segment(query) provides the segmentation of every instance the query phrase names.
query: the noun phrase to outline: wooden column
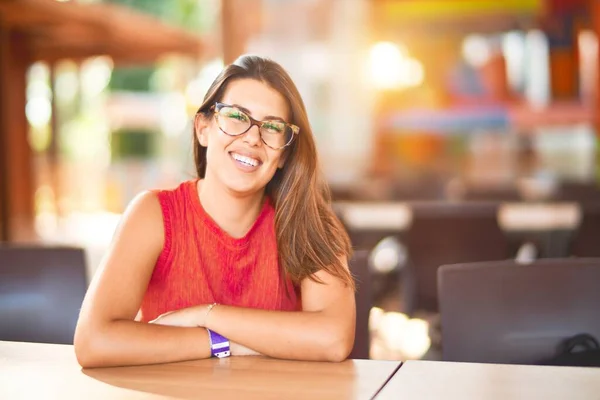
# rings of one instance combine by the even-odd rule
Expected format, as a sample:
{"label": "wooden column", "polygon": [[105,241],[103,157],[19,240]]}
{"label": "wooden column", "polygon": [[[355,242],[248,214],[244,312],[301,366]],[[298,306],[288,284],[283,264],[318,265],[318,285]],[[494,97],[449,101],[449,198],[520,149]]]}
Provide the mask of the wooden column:
{"label": "wooden column", "polygon": [[0,23],[0,240],[14,242],[30,241],[35,239],[34,218],[34,180],[32,160],[32,152],[28,142],[28,126],[25,113],[26,97],[26,72],[30,62],[30,56],[28,50],[28,41],[25,35],[4,26]]}
{"label": "wooden column", "polygon": [[0,19],[0,242],[8,240],[8,224],[7,220],[8,213],[7,194],[8,190],[6,152],[7,147],[5,131],[7,130],[6,121],[8,114],[6,103],[7,99],[5,95],[4,84],[6,80],[4,77],[4,69],[8,64],[6,51],[7,43],[7,33]]}
{"label": "wooden column", "polygon": [[[598,38],[600,38],[600,0],[590,0],[589,4],[592,17],[591,19],[594,32],[595,32]],[[596,117],[595,121],[596,133],[597,137],[600,137],[600,77],[596,76],[596,84],[594,98],[596,112],[595,113]],[[598,42],[599,49],[598,47],[597,71],[600,71],[600,39]],[[600,163],[600,160],[596,161]]]}
{"label": "wooden column", "polygon": [[225,66],[231,63],[239,56],[247,52],[248,39],[260,31],[262,24],[262,0],[221,0],[221,25],[223,57]]}

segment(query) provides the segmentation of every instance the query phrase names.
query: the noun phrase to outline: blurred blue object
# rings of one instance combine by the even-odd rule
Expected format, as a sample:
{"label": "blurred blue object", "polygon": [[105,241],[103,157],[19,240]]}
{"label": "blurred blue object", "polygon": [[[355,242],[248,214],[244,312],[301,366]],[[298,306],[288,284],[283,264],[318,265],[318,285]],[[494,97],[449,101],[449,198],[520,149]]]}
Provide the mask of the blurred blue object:
{"label": "blurred blue object", "polygon": [[485,107],[471,107],[444,109],[442,110],[418,109],[407,110],[392,114],[388,119],[384,121],[383,127],[387,129],[402,131],[420,130],[433,131],[447,133],[462,133],[488,129],[508,132],[511,125],[508,111],[505,107],[495,106]]}

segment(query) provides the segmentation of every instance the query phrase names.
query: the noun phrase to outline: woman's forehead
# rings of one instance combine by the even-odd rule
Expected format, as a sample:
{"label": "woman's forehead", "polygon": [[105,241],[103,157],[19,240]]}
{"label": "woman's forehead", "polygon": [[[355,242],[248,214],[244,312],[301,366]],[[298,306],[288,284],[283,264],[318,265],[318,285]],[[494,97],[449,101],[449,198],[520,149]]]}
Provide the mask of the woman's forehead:
{"label": "woman's forehead", "polygon": [[277,91],[265,83],[254,79],[243,79],[230,82],[222,98],[223,103],[231,105],[237,105],[247,109],[253,118],[260,120],[267,116],[272,117],[278,117],[288,121],[289,115],[286,99]]}

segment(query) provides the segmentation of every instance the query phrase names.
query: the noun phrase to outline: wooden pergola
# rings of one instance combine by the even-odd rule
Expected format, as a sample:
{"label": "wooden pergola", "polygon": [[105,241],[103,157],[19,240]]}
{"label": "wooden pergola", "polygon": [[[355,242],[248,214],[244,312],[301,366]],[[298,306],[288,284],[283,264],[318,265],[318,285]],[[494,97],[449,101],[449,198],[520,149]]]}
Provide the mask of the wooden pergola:
{"label": "wooden pergola", "polygon": [[167,54],[173,53],[198,58],[205,47],[200,38],[181,29],[166,25],[157,19],[140,13],[126,7],[100,3],[88,4],[69,1],[45,0],[0,0],[0,241],[25,241],[34,240],[34,175],[31,150],[27,138],[28,126],[25,113],[26,97],[26,71],[33,62],[44,61],[52,65],[56,61],[67,59],[81,61],[89,57],[103,55],[110,56],[116,65],[148,64]]}

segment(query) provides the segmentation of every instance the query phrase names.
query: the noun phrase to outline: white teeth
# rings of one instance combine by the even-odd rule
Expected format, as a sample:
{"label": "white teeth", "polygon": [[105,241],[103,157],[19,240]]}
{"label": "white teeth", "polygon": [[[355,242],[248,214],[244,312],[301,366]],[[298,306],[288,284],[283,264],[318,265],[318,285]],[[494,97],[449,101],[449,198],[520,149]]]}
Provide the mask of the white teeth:
{"label": "white teeth", "polygon": [[238,153],[232,153],[232,157],[236,160],[251,166],[257,166],[259,163],[259,161],[255,159],[237,154]]}

